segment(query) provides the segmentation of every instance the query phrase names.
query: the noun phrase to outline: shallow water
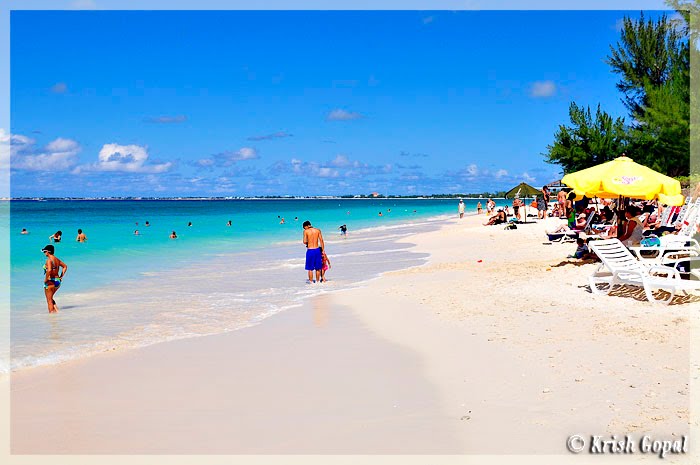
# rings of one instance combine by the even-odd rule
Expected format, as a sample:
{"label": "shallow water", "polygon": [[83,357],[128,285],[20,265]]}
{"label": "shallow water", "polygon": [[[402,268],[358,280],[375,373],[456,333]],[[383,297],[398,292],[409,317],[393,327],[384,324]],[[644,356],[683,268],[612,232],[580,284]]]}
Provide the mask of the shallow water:
{"label": "shallow water", "polygon": [[[22,202],[12,205],[11,221],[11,362],[0,367],[4,371],[55,363],[110,350],[142,346],[174,339],[220,333],[247,327],[283,310],[300,304],[303,299],[322,292],[356,286],[386,271],[420,265],[427,256],[408,251],[410,245],[396,241],[404,236],[437,227],[447,216],[456,216],[456,202],[427,200],[387,201],[336,200],[286,200],[282,201],[238,201],[134,202]],[[63,228],[64,240],[56,246],[56,255],[70,265],[68,275],[56,297],[61,312],[49,316],[41,286],[42,247],[55,228]],[[306,285],[301,222],[307,218],[323,229],[332,266],[326,284]],[[73,228],[81,224],[89,239],[85,245],[74,242]],[[177,226],[178,240],[168,240],[168,234],[177,224],[185,225],[192,220],[193,227]],[[335,228],[345,222],[350,233],[343,239]],[[132,228],[137,220],[144,236],[134,237]],[[152,225],[147,231],[142,225],[147,218]],[[18,235],[23,226],[32,234]],[[229,218],[235,223],[233,227],[224,226]],[[280,226],[278,214],[288,221]],[[378,207],[383,209],[384,216],[377,217]]]}

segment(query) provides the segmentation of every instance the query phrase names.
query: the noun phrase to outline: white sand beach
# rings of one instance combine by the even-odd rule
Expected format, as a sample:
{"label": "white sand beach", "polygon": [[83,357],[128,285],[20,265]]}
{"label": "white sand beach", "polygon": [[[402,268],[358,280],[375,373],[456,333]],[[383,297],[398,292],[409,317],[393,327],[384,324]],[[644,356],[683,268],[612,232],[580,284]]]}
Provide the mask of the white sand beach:
{"label": "white sand beach", "polygon": [[[653,306],[640,292],[620,291],[608,296],[592,295],[586,281],[596,265],[564,258],[576,248],[571,244],[544,244],[546,222],[520,225],[517,230],[481,226],[484,216],[449,220],[442,228],[403,239],[431,257],[426,265],[385,274],[360,288],[327,293],[254,326],[226,334],[176,341],[11,374],[11,453],[16,454],[428,454],[489,455],[477,463],[522,463],[516,455],[550,455],[546,463],[585,463],[565,449],[570,434],[641,437],[645,434],[661,439],[678,439],[698,428],[697,403],[690,394],[700,372],[693,334],[698,335],[698,297],[670,306]],[[671,458],[678,463],[698,463],[700,450],[693,446],[689,454]],[[637,453],[633,459],[659,460],[656,456]]]}

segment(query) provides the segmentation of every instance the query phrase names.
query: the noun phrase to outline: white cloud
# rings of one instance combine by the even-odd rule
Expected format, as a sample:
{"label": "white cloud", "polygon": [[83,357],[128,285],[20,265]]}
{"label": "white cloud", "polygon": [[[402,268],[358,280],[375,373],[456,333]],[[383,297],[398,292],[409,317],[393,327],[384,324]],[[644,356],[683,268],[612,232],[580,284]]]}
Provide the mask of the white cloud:
{"label": "white cloud", "polygon": [[162,173],[167,171],[173,166],[171,162],[156,164],[147,164],[149,155],[148,154],[147,148],[136,145],[121,145],[113,143],[109,144],[104,144],[98,155],[98,162],[94,164],[80,167],[78,167],[77,172],[81,172],[81,169],[88,170],[114,172],[149,173]]}
{"label": "white cloud", "polygon": [[350,160],[346,156],[342,154],[338,154],[330,163],[332,166],[339,167],[347,167],[351,165],[351,164]]}
{"label": "white cloud", "polygon": [[216,162],[212,159],[201,159],[196,162],[196,163],[198,166],[205,167],[210,167],[214,165],[215,163]]}
{"label": "white cloud", "polygon": [[554,82],[550,80],[546,81],[538,81],[533,83],[530,90],[530,96],[536,98],[544,98],[553,96],[556,92],[556,86]]}
{"label": "white cloud", "polygon": [[497,171],[496,172],[494,175],[497,179],[508,175],[508,171],[504,169],[501,169]]}
{"label": "white cloud", "polygon": [[[77,164],[78,160],[77,156],[81,149],[79,144],[74,140],[63,138],[58,138],[52,141],[41,150],[37,152],[34,151],[35,140],[22,135],[12,135],[9,137],[10,143],[10,147],[11,165],[13,169],[17,169],[31,171],[63,171],[68,170]],[[3,130],[1,139],[6,140],[7,136]]]}
{"label": "white cloud", "polygon": [[346,121],[359,119],[363,117],[361,114],[355,112],[351,112],[341,109],[335,109],[330,111],[326,118],[327,120],[332,121]]}
{"label": "white cloud", "polygon": [[522,175],[522,179],[523,178],[525,182],[530,183],[534,183],[536,180],[536,178],[530,175],[526,172],[525,171]]}
{"label": "white cloud", "polygon": [[476,176],[478,173],[478,168],[476,164],[470,164],[466,169],[466,174],[471,177]]}
{"label": "white cloud", "polygon": [[243,147],[233,154],[232,159],[237,161],[240,160],[246,160],[255,159],[259,158],[255,149],[250,147]]}
{"label": "white cloud", "polygon": [[54,93],[61,94],[67,92],[67,86],[66,84],[62,82],[58,82],[51,87],[51,91]]}
{"label": "white cloud", "polygon": [[324,178],[332,177],[336,177],[340,174],[337,169],[326,167],[320,167],[316,165],[312,165],[312,170],[316,176]]}

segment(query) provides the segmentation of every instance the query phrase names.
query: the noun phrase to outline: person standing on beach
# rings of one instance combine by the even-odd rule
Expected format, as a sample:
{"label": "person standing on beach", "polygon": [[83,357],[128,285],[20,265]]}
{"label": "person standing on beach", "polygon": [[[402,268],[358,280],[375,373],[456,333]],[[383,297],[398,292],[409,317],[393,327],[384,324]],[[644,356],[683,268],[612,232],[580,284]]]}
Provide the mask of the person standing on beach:
{"label": "person standing on beach", "polygon": [[477,204],[477,214],[481,214],[483,209],[482,206],[481,202],[479,201]]}
{"label": "person standing on beach", "polygon": [[323,249],[321,249],[322,261],[321,278],[320,282],[326,282],[325,274],[327,270],[331,269],[331,263],[328,257]]}
{"label": "person standing on beach", "polygon": [[512,203],[512,204],[514,212],[514,215],[518,221],[521,221],[520,208],[520,207],[524,205],[522,201],[519,197],[515,197]]}
{"label": "person standing on beach", "polygon": [[83,233],[82,229],[78,229],[78,233],[76,239],[77,242],[82,242],[80,243],[87,241],[87,236]]}
{"label": "person standing on beach", "polygon": [[[56,304],[54,298],[55,293],[57,292],[67,271],[67,265],[58,258],[54,256],[54,246],[49,244],[45,246],[42,250],[46,257],[46,262],[43,268],[44,270],[44,289],[49,313],[57,313],[59,309]],[[64,268],[61,273],[60,268]]]}
{"label": "person standing on beach", "polygon": [[548,188],[546,185],[541,188],[542,196],[537,198],[538,218],[541,219],[547,219],[547,209],[549,204],[550,198],[550,193]]}
{"label": "person standing on beach", "polygon": [[[303,224],[303,243],[307,246],[305,270],[307,270],[309,283],[314,283],[321,280],[321,271],[323,267],[322,255],[322,251],[325,247],[321,231],[311,225],[310,221],[306,220]],[[314,277],[314,271],[315,273],[315,280]]]}
{"label": "person standing on beach", "polygon": [[347,227],[345,223],[338,228],[340,230],[340,234],[345,237],[347,237]]}
{"label": "person standing on beach", "polygon": [[562,216],[566,216],[567,208],[566,210],[567,199],[567,195],[566,191],[562,190],[560,190],[557,194],[557,200],[559,205],[560,217]]}
{"label": "person standing on beach", "polygon": [[460,197],[458,207],[459,219],[463,218],[465,211],[465,205],[462,199]]}

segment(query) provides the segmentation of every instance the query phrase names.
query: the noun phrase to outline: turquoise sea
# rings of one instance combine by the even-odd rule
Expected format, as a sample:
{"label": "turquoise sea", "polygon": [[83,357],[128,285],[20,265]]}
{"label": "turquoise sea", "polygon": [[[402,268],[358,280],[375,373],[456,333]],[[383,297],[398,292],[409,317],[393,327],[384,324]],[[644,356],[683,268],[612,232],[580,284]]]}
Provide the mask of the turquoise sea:
{"label": "turquoise sea", "polygon": [[[426,257],[408,251],[409,245],[396,240],[415,232],[437,227],[449,217],[457,217],[457,200],[416,199],[287,199],[279,200],[139,200],[14,201],[10,202],[11,358],[3,355],[0,372],[60,362],[104,351],[141,346],[179,338],[219,333],[246,327],[287,308],[298,306],[303,299],[320,292],[358,285],[385,271],[419,265]],[[301,223],[307,219],[322,230],[333,267],[328,273],[329,283],[321,285],[306,285]],[[48,314],[42,286],[44,257],[40,248],[49,243],[48,237],[60,229],[64,239],[56,245],[56,256],[68,264],[69,271],[56,298],[60,313]],[[468,213],[475,213],[478,200],[465,198]],[[78,227],[89,237],[86,243],[75,242]],[[346,223],[349,236],[341,238],[338,227]],[[170,231],[176,231],[178,239],[170,240]],[[19,234],[24,227],[30,234]]]}

